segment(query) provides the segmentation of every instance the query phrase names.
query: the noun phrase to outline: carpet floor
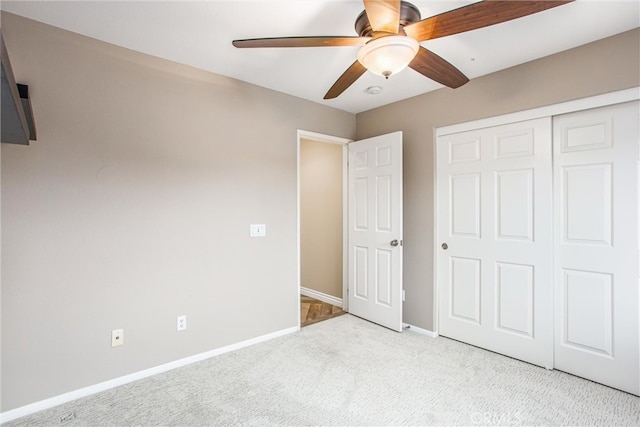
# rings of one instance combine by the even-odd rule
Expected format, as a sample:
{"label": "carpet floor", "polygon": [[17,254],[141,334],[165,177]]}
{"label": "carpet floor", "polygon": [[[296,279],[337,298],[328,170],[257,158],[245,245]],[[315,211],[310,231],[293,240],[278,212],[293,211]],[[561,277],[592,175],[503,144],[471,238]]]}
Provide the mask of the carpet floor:
{"label": "carpet floor", "polygon": [[350,315],[344,315],[303,328],[295,333],[132,383],[10,422],[6,426],[217,426],[240,425],[570,425],[640,426],[640,398],[560,372],[547,370],[445,338],[429,338],[411,331],[395,333]]}

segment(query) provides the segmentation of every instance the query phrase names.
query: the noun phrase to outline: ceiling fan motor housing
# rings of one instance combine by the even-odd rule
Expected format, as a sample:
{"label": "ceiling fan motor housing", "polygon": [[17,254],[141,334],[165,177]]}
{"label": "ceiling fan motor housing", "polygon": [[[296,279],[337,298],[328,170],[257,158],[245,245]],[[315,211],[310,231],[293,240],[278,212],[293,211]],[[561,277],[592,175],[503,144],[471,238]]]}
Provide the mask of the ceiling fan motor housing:
{"label": "ceiling fan motor housing", "polygon": [[[419,9],[414,5],[403,0],[401,3],[399,27],[402,28],[407,25],[417,22],[421,20],[421,15]],[[355,22],[355,29],[357,34],[361,37],[370,37],[373,33],[366,11],[362,11],[357,18]]]}

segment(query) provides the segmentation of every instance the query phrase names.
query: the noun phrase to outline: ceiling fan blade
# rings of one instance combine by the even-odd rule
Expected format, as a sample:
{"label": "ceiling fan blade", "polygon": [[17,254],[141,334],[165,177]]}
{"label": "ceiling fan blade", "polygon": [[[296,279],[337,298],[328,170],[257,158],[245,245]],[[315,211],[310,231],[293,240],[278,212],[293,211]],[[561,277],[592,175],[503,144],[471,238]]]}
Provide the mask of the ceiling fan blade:
{"label": "ceiling fan blade", "polygon": [[457,88],[463,85],[469,81],[467,77],[455,67],[445,60],[436,54],[420,46],[419,52],[409,65],[409,67],[429,78],[435,81],[451,88]]}
{"label": "ceiling fan blade", "polygon": [[394,34],[398,33],[399,28],[401,1],[399,0],[364,0],[364,3],[366,14],[372,29],[375,32],[385,32]]}
{"label": "ceiling fan blade", "polygon": [[575,1],[572,0],[514,1],[510,0],[487,0],[475,3],[434,16],[403,27],[407,35],[414,38],[420,42],[423,41],[456,34],[493,25],[540,12]]}
{"label": "ceiling fan blade", "polygon": [[362,65],[361,65],[359,61],[355,61],[338,79],[329,90],[323,99],[332,99],[337,97],[349,87],[361,76],[366,72],[366,68]]}
{"label": "ceiling fan blade", "polygon": [[240,48],[271,48],[294,47],[321,47],[344,46],[362,46],[371,38],[367,37],[342,37],[320,36],[318,37],[291,37],[263,38],[236,40],[232,42],[235,47]]}

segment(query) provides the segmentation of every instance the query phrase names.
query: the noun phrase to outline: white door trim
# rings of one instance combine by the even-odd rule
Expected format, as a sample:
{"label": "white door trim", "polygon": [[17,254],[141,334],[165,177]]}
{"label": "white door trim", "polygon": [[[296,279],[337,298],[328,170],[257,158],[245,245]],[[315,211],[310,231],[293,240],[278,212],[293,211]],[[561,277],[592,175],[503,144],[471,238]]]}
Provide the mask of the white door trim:
{"label": "white door trim", "polygon": [[436,156],[436,145],[437,137],[465,131],[502,125],[515,122],[569,113],[594,108],[617,104],[640,99],[640,87],[632,88],[560,103],[503,115],[451,125],[434,128],[433,145],[433,216],[434,220],[433,227],[434,238],[433,245],[434,258],[433,263],[434,306],[433,315],[434,333],[439,335],[439,326],[438,322],[440,306],[438,289],[439,277],[437,258],[439,244],[437,240],[438,208],[437,192],[438,186]]}
{"label": "white door trim", "polygon": [[436,128],[435,135],[440,136],[461,132],[506,124],[533,119],[558,115],[563,114],[636,100],[640,99],[640,87],[627,89],[604,94],[560,103],[517,112],[446,126]]}
{"label": "white door trim", "polygon": [[[348,144],[354,140],[345,138],[334,136],[298,129],[296,143],[297,174],[296,189],[296,230],[297,264],[297,299],[301,293],[301,250],[300,227],[300,151],[301,138],[322,142],[342,145],[343,181],[342,185],[343,195],[343,292],[342,305],[343,310],[348,311],[348,298],[346,298],[348,286],[348,241],[347,236],[348,222]],[[297,304],[297,309],[298,329],[300,329],[300,304]]]}

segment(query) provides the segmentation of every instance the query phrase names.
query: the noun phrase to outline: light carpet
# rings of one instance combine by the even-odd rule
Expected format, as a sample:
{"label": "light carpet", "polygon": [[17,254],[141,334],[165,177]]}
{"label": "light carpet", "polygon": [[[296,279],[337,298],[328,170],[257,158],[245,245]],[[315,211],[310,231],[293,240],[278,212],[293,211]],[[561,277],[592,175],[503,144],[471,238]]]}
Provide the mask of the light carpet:
{"label": "light carpet", "polygon": [[[10,422],[6,426],[191,426],[266,425],[631,425],[640,425],[640,398],[560,372],[547,370],[445,338],[429,338],[411,331],[395,333],[350,315],[345,315],[304,328],[299,332],[132,383]],[[71,421],[61,419],[70,414],[76,415]]]}

